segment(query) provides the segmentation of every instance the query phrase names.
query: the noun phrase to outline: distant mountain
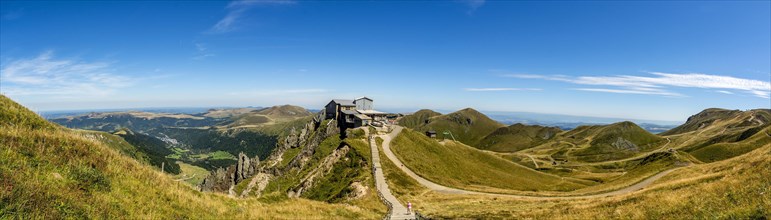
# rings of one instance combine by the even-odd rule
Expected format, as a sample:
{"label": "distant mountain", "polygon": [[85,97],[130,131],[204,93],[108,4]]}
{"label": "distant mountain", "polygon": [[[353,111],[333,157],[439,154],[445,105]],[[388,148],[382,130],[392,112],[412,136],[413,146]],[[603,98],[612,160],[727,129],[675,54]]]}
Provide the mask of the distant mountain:
{"label": "distant mountain", "polygon": [[584,161],[593,162],[624,158],[629,157],[641,152],[649,151],[666,143],[664,139],[648,132],[632,122],[626,121],[607,125],[582,126],[562,134],[560,140],[576,145],[587,144],[588,147],[576,149],[570,155],[575,157],[580,160]]}
{"label": "distant mountain", "polygon": [[287,105],[283,105],[279,106],[275,106],[256,111],[255,113],[264,115],[276,118],[285,117],[292,117],[294,118],[299,117],[303,117],[312,115],[312,113],[304,108],[299,106]]}
{"label": "distant mountain", "polygon": [[[251,157],[257,156],[261,158],[267,157],[275,146],[280,135],[287,132],[293,127],[301,126],[311,114],[301,107],[285,105],[268,108],[243,108],[211,109],[203,113],[191,114],[151,112],[141,112],[137,111],[90,113],[49,120],[70,128],[74,128],[107,132],[117,132],[123,130],[127,130],[133,133],[123,137],[129,140],[144,140],[133,143],[141,146],[153,139],[162,141],[167,149],[179,148],[186,150],[184,155],[176,155],[182,160],[209,169],[234,164],[235,160],[218,157],[210,158],[202,155],[223,151],[230,155],[237,155],[242,152]],[[161,161],[159,157],[152,161]],[[197,158],[208,158],[203,161]],[[155,151],[168,153],[168,151]]]}
{"label": "distant mountain", "polygon": [[519,123],[528,124],[549,125],[566,124],[564,125],[576,124],[583,125],[610,124],[622,121],[631,121],[637,124],[653,124],[673,127],[682,123],[682,121],[647,120],[642,119],[603,117],[579,116],[574,115],[554,114],[541,113],[521,112],[486,111],[481,111],[491,118],[506,124],[512,124]]}
{"label": "distant mountain", "polygon": [[[636,123],[644,129],[652,133],[658,133],[666,131],[681,124],[681,121],[644,120],[633,119],[615,118],[580,116],[556,114],[521,112],[487,111],[479,111],[488,116],[488,117],[505,125],[511,125],[519,123],[527,125],[537,125],[549,127],[557,127],[563,130],[570,130],[583,125],[601,125],[610,124],[621,121],[631,121]],[[414,115],[419,115],[418,112],[423,111],[427,111],[425,109],[412,113],[406,113],[405,118],[415,118]],[[445,110],[427,110],[440,115],[443,112],[453,112]],[[391,112],[409,112],[409,110],[401,109],[396,109]],[[408,120],[404,120],[401,125],[403,125]],[[405,127],[412,127],[412,124],[409,124]]]}
{"label": "distant mountain", "polygon": [[227,108],[223,109],[210,109],[201,115],[205,117],[218,118],[229,118],[237,116],[257,110],[263,109],[261,108]]}
{"label": "distant mountain", "polygon": [[291,121],[309,117],[313,114],[302,107],[287,105],[280,106],[273,106],[273,107],[256,110],[251,111],[231,117],[231,122],[225,123],[226,127],[233,128],[254,128],[263,127],[284,123]]}
{"label": "distant mountain", "polygon": [[547,127],[536,125],[526,125],[518,123],[506,127],[502,127],[497,129],[483,138],[478,147],[481,149],[503,152],[515,152],[520,150],[534,147],[544,143],[563,131],[559,128],[555,127]]}
{"label": "distant mountain", "polygon": [[758,109],[747,111],[722,109],[718,108],[709,108],[711,109],[706,109],[688,118],[688,120],[683,124],[672,129],[662,133],[662,135],[675,135],[707,128],[711,126],[724,125],[719,122],[726,122],[724,121],[734,120],[733,123],[729,123],[729,126],[736,127],[750,126],[754,124],[766,124],[771,122],[771,110],[767,109]]}
{"label": "distant mountain", "polygon": [[771,109],[757,109],[745,111],[711,108],[698,113],[690,117],[684,124],[661,134],[670,137],[676,137],[682,139],[679,144],[687,151],[700,160],[706,162],[721,160],[740,155],[762,146],[771,144]]}
{"label": "distant mountain", "polygon": [[427,124],[431,121],[428,120],[433,117],[441,115],[441,113],[436,112],[432,110],[427,109],[423,109],[411,114],[406,115],[399,119],[398,123],[402,126],[406,127],[413,128]]}
{"label": "distant mountain", "polygon": [[[443,115],[437,115],[428,111],[424,111],[412,118],[408,118],[406,122],[410,125],[415,124],[412,129],[423,132],[431,130],[436,131],[439,135],[449,139],[453,138],[468,145],[477,147],[483,138],[497,129],[506,126],[491,119],[485,115],[471,108],[467,108],[455,112]],[[435,115],[426,119],[427,123],[414,123],[427,117],[429,115]],[[449,132],[449,135],[444,135],[443,132]]]}

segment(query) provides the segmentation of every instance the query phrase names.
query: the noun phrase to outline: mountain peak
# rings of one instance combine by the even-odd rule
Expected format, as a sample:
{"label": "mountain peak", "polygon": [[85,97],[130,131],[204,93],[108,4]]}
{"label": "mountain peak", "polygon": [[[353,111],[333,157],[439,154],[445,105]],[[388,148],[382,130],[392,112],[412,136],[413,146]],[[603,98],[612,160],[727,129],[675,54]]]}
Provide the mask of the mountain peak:
{"label": "mountain peak", "polygon": [[291,105],[278,105],[267,108],[255,111],[255,113],[265,115],[271,116],[286,117],[299,117],[311,115],[311,113],[303,107]]}

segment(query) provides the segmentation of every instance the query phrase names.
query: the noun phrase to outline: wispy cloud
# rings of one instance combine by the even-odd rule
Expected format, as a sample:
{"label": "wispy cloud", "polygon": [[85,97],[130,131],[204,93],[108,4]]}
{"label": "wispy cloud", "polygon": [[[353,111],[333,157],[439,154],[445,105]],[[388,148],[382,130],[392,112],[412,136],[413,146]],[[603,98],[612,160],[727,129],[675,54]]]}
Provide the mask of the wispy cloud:
{"label": "wispy cloud", "polygon": [[47,51],[34,58],[15,60],[0,68],[0,77],[3,84],[1,91],[11,96],[29,96],[36,95],[66,97],[105,96],[113,93],[116,89],[130,86],[135,82],[130,78],[115,74],[113,68],[110,63],[102,62],[85,62],[72,59],[54,59],[52,51]]}
{"label": "wispy cloud", "polygon": [[192,58],[195,60],[201,60],[210,57],[214,56],[216,55],[208,51],[208,49],[205,44],[201,43],[195,43],[194,45],[196,49],[196,55]]}
{"label": "wispy cloud", "polygon": [[233,1],[226,6],[227,14],[214,25],[209,31],[211,33],[222,33],[229,32],[235,29],[237,23],[239,19],[244,16],[245,13],[251,9],[258,6],[283,5],[288,5],[295,4],[297,1],[289,0],[241,0],[237,1]]}
{"label": "wispy cloud", "polygon": [[228,93],[228,95],[237,96],[249,95],[252,96],[272,96],[285,95],[300,94],[304,94],[325,93],[330,91],[326,89],[312,88],[307,89],[289,89],[267,90],[260,90],[240,92],[234,92]]}
{"label": "wispy cloud", "polygon": [[726,94],[735,94],[733,92],[722,90],[718,90],[715,92]]}
{"label": "wispy cloud", "polygon": [[540,91],[543,89],[535,88],[466,88],[463,90],[471,92],[486,92],[505,91]]}
{"label": "wispy cloud", "polygon": [[742,91],[757,97],[764,98],[769,98],[771,95],[771,83],[764,81],[749,79],[738,78],[730,76],[713,75],[698,73],[689,73],[683,74],[656,72],[649,72],[650,76],[633,76],[627,75],[605,76],[586,76],[572,77],[556,75],[552,76],[544,75],[514,74],[502,75],[508,77],[528,79],[538,79],[567,82],[571,83],[584,85],[607,86],[618,87],[616,88],[582,88],[576,90],[603,92],[635,94],[644,94],[668,96],[677,96],[681,97],[685,95],[675,92],[669,91],[668,88],[673,87],[692,88],[715,89],[720,89],[721,91],[734,90]]}
{"label": "wispy cloud", "polygon": [[469,11],[468,9],[467,14],[471,15],[472,14],[479,8],[483,6],[486,2],[486,0],[461,0],[460,2],[464,3],[465,4],[469,7]]}
{"label": "wispy cloud", "polygon": [[659,95],[673,97],[683,97],[683,95],[678,93],[676,93],[660,90],[645,90],[623,89],[613,89],[593,88],[577,88],[572,90],[574,90],[596,92],[616,93],[625,94],[640,94]]}

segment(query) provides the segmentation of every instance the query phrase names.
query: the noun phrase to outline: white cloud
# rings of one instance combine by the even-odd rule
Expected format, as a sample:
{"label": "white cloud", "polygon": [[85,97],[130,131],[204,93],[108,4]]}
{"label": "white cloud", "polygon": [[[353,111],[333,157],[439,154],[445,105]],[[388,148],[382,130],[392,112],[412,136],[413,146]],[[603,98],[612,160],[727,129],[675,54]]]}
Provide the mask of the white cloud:
{"label": "white cloud", "polygon": [[115,74],[110,63],[100,62],[84,62],[72,59],[54,59],[52,51],[47,51],[34,58],[15,60],[4,66],[0,70],[0,74],[3,84],[2,91],[10,96],[28,96],[37,95],[66,97],[105,96],[113,93],[116,89],[130,86],[134,83],[133,79]]}
{"label": "white cloud", "polygon": [[533,88],[466,88],[463,90],[473,92],[485,92],[504,91],[540,91],[543,89]]}
{"label": "white cloud", "polygon": [[722,90],[718,90],[715,92],[726,94],[735,94],[733,92]]}
{"label": "white cloud", "polygon": [[682,94],[664,91],[658,90],[636,90],[614,89],[592,88],[577,88],[573,90],[599,92],[613,93],[630,94],[642,94],[659,95],[673,97],[684,97]]}
{"label": "white cloud", "polygon": [[234,96],[241,96],[245,95],[252,96],[276,96],[281,95],[302,94],[306,94],[325,93],[330,91],[326,89],[310,88],[312,89],[291,89],[269,90],[260,90],[240,92],[232,92],[227,94]]}
{"label": "white cloud", "polygon": [[690,73],[682,74],[655,72],[649,72],[652,76],[633,76],[627,75],[605,76],[582,76],[576,77],[515,74],[504,75],[502,76],[527,79],[540,79],[567,82],[577,84],[586,85],[609,86],[621,88],[622,89],[592,88],[578,89],[584,91],[611,92],[615,93],[644,94],[671,96],[682,96],[682,94],[666,90],[670,87],[696,88],[711,89],[721,89],[722,93],[733,94],[734,93],[726,90],[739,90],[757,97],[764,98],[768,98],[771,94],[771,83],[764,81],[749,79],[745,79],[728,76],[713,75],[698,73]]}
{"label": "white cloud", "polygon": [[209,31],[211,33],[222,33],[229,32],[235,29],[235,26],[238,21],[247,11],[256,6],[283,5],[288,5],[295,4],[297,1],[289,0],[241,0],[237,1],[233,1],[226,6],[227,14],[214,25]]}

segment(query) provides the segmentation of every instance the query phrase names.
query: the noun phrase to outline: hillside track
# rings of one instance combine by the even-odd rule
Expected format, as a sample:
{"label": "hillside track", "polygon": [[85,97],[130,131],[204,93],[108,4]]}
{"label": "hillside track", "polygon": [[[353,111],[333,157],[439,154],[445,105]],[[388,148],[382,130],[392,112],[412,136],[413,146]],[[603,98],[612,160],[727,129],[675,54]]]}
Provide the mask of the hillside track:
{"label": "hillside track", "polygon": [[416,216],[412,213],[403,205],[399,202],[397,198],[393,195],[388,186],[383,172],[381,167],[379,150],[376,141],[374,137],[369,135],[369,129],[363,129],[371,147],[372,160],[373,166],[373,170],[376,188],[382,199],[385,200],[390,209],[388,214],[387,219],[397,220],[398,219],[416,219]]}
{"label": "hillside track", "polygon": [[385,155],[402,171],[422,185],[429,189],[440,193],[451,194],[484,195],[488,196],[514,198],[525,199],[541,199],[545,200],[554,199],[587,199],[598,198],[622,195],[635,192],[645,188],[657,180],[682,167],[678,167],[663,171],[645,179],[642,181],[624,188],[597,194],[569,196],[544,196],[522,195],[490,193],[465,190],[443,186],[428,180],[418,175],[404,165],[396,156],[391,149],[390,146],[391,141],[396,138],[403,128],[403,127],[394,125],[394,129],[391,133],[383,135],[379,135],[383,140],[382,146]]}

